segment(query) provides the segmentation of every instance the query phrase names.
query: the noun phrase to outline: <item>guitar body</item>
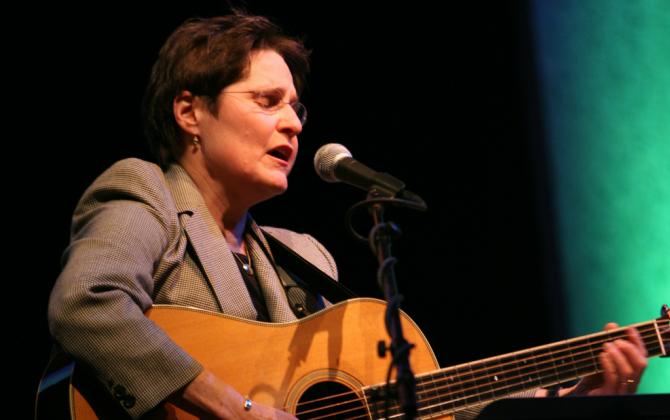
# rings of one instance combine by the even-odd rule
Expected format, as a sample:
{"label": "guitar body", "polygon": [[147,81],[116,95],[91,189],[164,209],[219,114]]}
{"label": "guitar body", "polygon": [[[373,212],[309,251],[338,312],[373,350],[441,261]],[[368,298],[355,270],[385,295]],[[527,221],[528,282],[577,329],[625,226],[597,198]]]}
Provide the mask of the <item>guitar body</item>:
{"label": "guitar body", "polygon": [[[302,418],[318,417],[304,404],[308,400],[326,398],[333,395],[346,393],[352,405],[364,397],[361,387],[385,382],[390,362],[389,352],[382,358],[377,354],[378,341],[389,342],[384,326],[385,303],[376,299],[360,298],[343,302],[301,320],[284,324],[275,324],[256,322],[190,308],[156,305],[146,315],[165,330],[171,338],[204,366],[254,401],[281,408]],[[70,419],[83,420],[103,418],[117,418],[120,411],[96,382],[76,366],[69,382]],[[403,312],[401,319],[404,334],[407,340],[415,345],[410,354],[410,363],[415,374],[434,371],[439,367],[429,343],[414,322]],[[199,417],[170,404],[166,404],[151,413],[152,418],[175,419],[194,419]],[[346,418],[351,413],[367,418],[373,417],[363,401],[357,407],[343,406],[340,401],[327,417]],[[44,409],[38,402],[38,416],[53,418],[53,412],[40,413]]]}

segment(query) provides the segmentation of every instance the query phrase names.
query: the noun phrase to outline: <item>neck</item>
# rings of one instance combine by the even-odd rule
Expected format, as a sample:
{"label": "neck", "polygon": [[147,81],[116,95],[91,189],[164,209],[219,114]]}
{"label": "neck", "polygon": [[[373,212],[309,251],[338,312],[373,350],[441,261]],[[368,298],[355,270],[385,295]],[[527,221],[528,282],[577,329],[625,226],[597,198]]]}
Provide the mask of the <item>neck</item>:
{"label": "neck", "polygon": [[231,251],[243,254],[246,254],[246,248],[244,240],[244,232],[245,232],[248,214],[245,213],[244,217],[240,219],[237,223],[233,224],[228,224],[229,228],[223,227],[222,232]]}
{"label": "neck", "polygon": [[213,217],[219,228],[223,234],[231,250],[235,252],[245,253],[243,237],[248,215],[248,211],[252,203],[247,203],[243,200],[232,196],[232,192],[226,189],[223,185],[212,178],[207,171],[203,170],[201,165],[194,164],[191,159],[181,159],[180,164],[187,172],[197,187],[201,194],[208,210]]}

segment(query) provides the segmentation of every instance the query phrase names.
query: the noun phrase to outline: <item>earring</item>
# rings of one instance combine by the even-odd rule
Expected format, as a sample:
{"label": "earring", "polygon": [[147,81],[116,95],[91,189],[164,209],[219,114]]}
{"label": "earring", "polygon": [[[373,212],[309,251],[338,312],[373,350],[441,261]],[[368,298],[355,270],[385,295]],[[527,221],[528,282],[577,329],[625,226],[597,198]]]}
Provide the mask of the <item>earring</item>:
{"label": "earring", "polygon": [[192,140],[193,145],[197,147],[200,146],[200,138],[199,140],[198,136],[194,136]]}

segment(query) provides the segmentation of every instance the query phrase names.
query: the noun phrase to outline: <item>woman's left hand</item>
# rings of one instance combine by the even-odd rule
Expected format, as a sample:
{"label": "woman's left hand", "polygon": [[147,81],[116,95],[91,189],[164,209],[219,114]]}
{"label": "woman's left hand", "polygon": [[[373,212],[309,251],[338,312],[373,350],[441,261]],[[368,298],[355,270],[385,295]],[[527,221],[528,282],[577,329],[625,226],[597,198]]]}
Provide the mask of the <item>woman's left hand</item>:
{"label": "woman's left hand", "polygon": [[[637,330],[632,327],[627,330],[628,340],[620,339],[604,344],[604,351],[598,356],[603,372],[589,376],[584,378],[571,389],[564,390],[560,395],[608,395],[631,394],[636,392],[642,375],[647,365],[647,352],[643,342]],[[608,323],[605,327],[606,331],[618,328],[616,323]]]}

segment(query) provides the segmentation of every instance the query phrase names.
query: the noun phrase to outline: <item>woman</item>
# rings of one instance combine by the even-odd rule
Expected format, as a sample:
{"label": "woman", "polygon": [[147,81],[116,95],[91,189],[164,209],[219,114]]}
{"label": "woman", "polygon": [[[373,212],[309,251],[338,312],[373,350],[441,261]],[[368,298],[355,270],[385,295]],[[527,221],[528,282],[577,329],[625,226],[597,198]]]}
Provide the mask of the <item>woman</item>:
{"label": "woman", "polygon": [[[136,159],[121,160],[100,176],[84,194],[75,211],[71,244],[66,252],[64,268],[51,295],[49,311],[51,333],[65,351],[92,368],[113,397],[135,418],[166,400],[223,418],[249,417],[266,418],[291,416],[248,400],[194,360],[142,314],[155,302],[191,306],[257,320],[280,322],[296,319],[272,264],[263,232],[248,215],[249,207],[284,192],[298,151],[298,137],[307,114],[297,97],[308,69],[307,54],[300,43],[287,37],[264,17],[236,15],[186,22],[170,36],[155,62],[146,96],[147,135],[162,167]],[[266,228],[269,232],[334,279],[338,275],[330,254],[312,237],[285,230]]]}

